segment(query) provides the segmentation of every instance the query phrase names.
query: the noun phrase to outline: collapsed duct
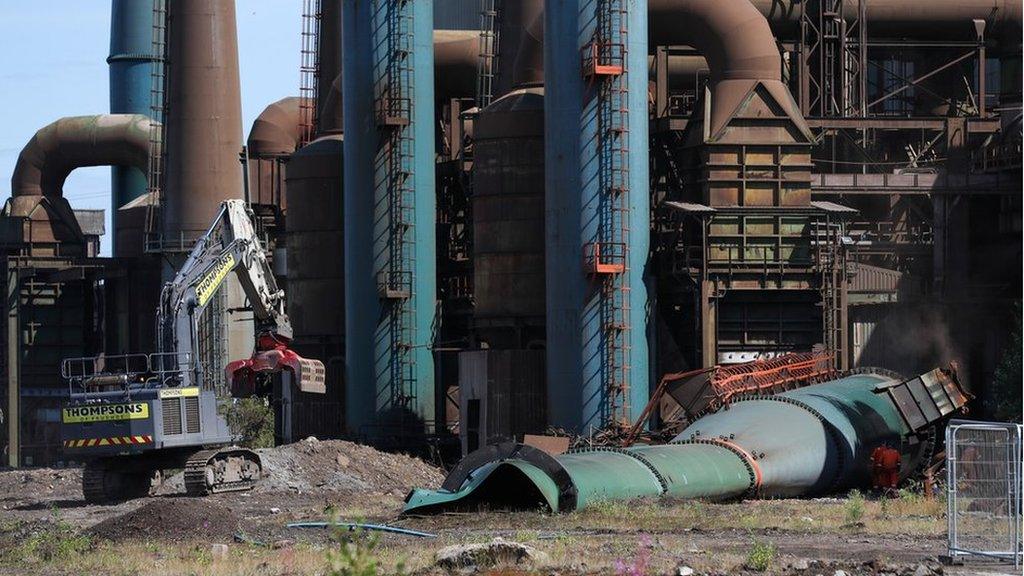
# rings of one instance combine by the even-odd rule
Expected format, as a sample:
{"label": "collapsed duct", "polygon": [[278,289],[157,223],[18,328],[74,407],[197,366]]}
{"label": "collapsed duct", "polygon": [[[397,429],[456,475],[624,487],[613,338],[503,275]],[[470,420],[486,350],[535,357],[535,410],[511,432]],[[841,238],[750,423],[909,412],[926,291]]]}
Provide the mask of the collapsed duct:
{"label": "collapsed duct", "polygon": [[935,427],[963,408],[968,400],[952,370],[937,369],[907,381],[887,371],[863,371],[839,379],[772,396],[735,400],[729,407],[696,420],[669,444],[616,448],[583,448],[555,456],[521,444],[492,445],[468,456],[448,475],[440,491],[416,490],[409,494],[403,513],[433,513],[456,508],[474,508],[484,505],[517,509],[543,508],[563,512],[581,509],[600,501],[662,496],[685,499],[727,500],[745,496],[776,497],[810,496],[870,485],[871,452],[883,444],[898,449],[902,457],[901,480],[911,476],[933,456]]}

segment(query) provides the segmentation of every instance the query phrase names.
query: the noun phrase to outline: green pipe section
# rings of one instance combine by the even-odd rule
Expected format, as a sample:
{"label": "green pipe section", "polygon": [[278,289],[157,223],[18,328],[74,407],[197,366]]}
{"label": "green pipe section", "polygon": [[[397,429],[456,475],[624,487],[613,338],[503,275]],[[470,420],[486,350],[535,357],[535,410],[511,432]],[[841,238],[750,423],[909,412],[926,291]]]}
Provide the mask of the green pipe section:
{"label": "green pipe section", "polygon": [[682,499],[724,500],[741,496],[753,487],[752,471],[737,454],[720,445],[695,443],[689,444],[636,447],[633,451],[641,454],[658,470],[665,483],[665,496]]}
{"label": "green pipe section", "polygon": [[557,458],[568,473],[577,490],[576,507],[583,508],[596,502],[608,500],[619,500],[650,496],[659,496],[662,492],[662,485],[652,468],[626,450],[596,449],[575,453],[568,453]]}
{"label": "green pipe section", "polygon": [[858,374],[818,385],[783,393],[779,397],[792,399],[803,403],[820,413],[834,433],[841,466],[836,489],[869,484],[870,480],[870,454],[876,447],[885,444],[900,450],[903,455],[904,464],[902,468],[904,475],[915,468],[920,455],[919,444],[910,444],[906,439],[911,432],[889,399],[883,394],[875,394],[874,389],[892,383],[896,378],[880,374]]}
{"label": "green pipe section", "polygon": [[625,448],[598,448],[573,451],[551,458],[526,454],[484,464],[471,472],[456,491],[415,490],[407,500],[405,512],[435,511],[458,505],[486,504],[520,508],[543,506],[551,510],[566,511],[583,508],[600,501],[656,496],[721,500],[752,494],[768,497],[787,497],[811,495],[870,482],[870,452],[883,443],[901,449],[906,459],[913,461],[917,447],[906,443],[909,431],[886,395],[875,393],[878,388],[898,381],[894,375],[858,374],[774,396],[742,399],[689,425],[671,444]]}
{"label": "green pipe section", "polygon": [[832,485],[837,469],[836,449],[823,423],[812,412],[797,404],[770,399],[734,402],[728,408],[702,418],[680,433],[680,439],[712,439],[729,441],[750,453],[762,473],[761,491],[767,497],[790,497],[810,492],[817,493],[825,491]]}

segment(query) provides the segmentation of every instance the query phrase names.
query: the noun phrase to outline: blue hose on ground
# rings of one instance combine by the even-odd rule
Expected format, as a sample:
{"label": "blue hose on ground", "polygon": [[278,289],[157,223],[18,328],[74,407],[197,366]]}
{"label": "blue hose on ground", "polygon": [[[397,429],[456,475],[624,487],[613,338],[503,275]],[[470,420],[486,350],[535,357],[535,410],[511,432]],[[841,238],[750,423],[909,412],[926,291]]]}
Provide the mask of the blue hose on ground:
{"label": "blue hose on ground", "polygon": [[343,522],[310,521],[312,522],[294,522],[286,524],[286,528],[318,528],[322,529],[331,528],[343,528],[349,531],[361,530],[378,531],[425,538],[436,538],[436,534],[387,525]]}

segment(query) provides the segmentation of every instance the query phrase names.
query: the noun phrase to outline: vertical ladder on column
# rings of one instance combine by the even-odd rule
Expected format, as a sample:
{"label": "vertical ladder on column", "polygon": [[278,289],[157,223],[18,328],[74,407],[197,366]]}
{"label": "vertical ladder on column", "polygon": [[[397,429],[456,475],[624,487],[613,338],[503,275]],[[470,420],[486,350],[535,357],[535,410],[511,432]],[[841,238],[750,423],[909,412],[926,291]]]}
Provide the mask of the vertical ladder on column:
{"label": "vertical ladder on column", "polygon": [[159,208],[163,200],[162,193],[165,153],[163,123],[166,117],[167,68],[168,64],[167,51],[168,25],[166,0],[151,0],[153,5],[151,36],[153,61],[151,69],[150,110],[151,121],[149,139],[149,155],[147,173],[147,191],[149,195],[149,202],[146,215],[145,244],[144,248],[147,252],[160,250],[162,244],[160,236]]}
{"label": "vertical ladder on column", "polygon": [[816,222],[814,238],[816,258],[819,272],[819,287],[821,294],[823,343],[830,354],[836,367],[840,366],[845,351],[842,347],[843,338],[841,317],[842,313],[841,291],[845,273],[845,261],[841,243],[842,230],[839,224],[826,220]]}
{"label": "vertical ladder on column", "polygon": [[597,87],[599,198],[597,237],[594,242],[584,247],[585,263],[588,272],[595,275],[600,284],[600,304],[602,371],[603,388],[606,395],[605,426],[615,429],[626,429],[631,423],[629,400],[631,360],[631,334],[629,232],[629,160],[628,73],[627,68],[628,0],[598,0],[595,38],[583,53],[583,71]]}
{"label": "vertical ladder on column", "polygon": [[493,97],[493,83],[496,76],[497,57],[499,48],[498,15],[500,0],[480,0],[480,21],[479,54],[477,77],[477,83],[476,106],[481,109],[489,105]]}
{"label": "vertical ladder on column", "polygon": [[417,387],[413,349],[415,340],[415,312],[413,304],[415,270],[414,237],[415,196],[413,142],[413,26],[411,0],[376,0],[374,44],[376,57],[375,68],[376,120],[384,148],[383,181],[387,228],[387,261],[378,274],[379,295],[385,302],[389,333],[388,371],[391,384],[390,401],[394,407],[405,408],[415,405]]}
{"label": "vertical ladder on column", "polygon": [[309,143],[313,138],[317,122],[317,94],[322,77],[319,64],[320,56],[318,50],[321,20],[321,0],[303,0],[302,27],[301,38],[299,103],[300,111],[300,147]]}

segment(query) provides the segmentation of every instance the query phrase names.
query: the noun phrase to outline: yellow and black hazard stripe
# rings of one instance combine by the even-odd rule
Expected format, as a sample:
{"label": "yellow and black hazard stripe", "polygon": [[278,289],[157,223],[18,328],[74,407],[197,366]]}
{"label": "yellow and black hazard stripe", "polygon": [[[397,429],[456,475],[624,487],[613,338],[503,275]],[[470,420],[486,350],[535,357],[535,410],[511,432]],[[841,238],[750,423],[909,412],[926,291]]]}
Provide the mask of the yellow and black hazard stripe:
{"label": "yellow and black hazard stripe", "polygon": [[131,445],[148,444],[153,442],[151,435],[135,435],[133,436],[125,436],[102,438],[64,440],[63,445],[66,448],[98,447],[102,446],[121,445]]}

